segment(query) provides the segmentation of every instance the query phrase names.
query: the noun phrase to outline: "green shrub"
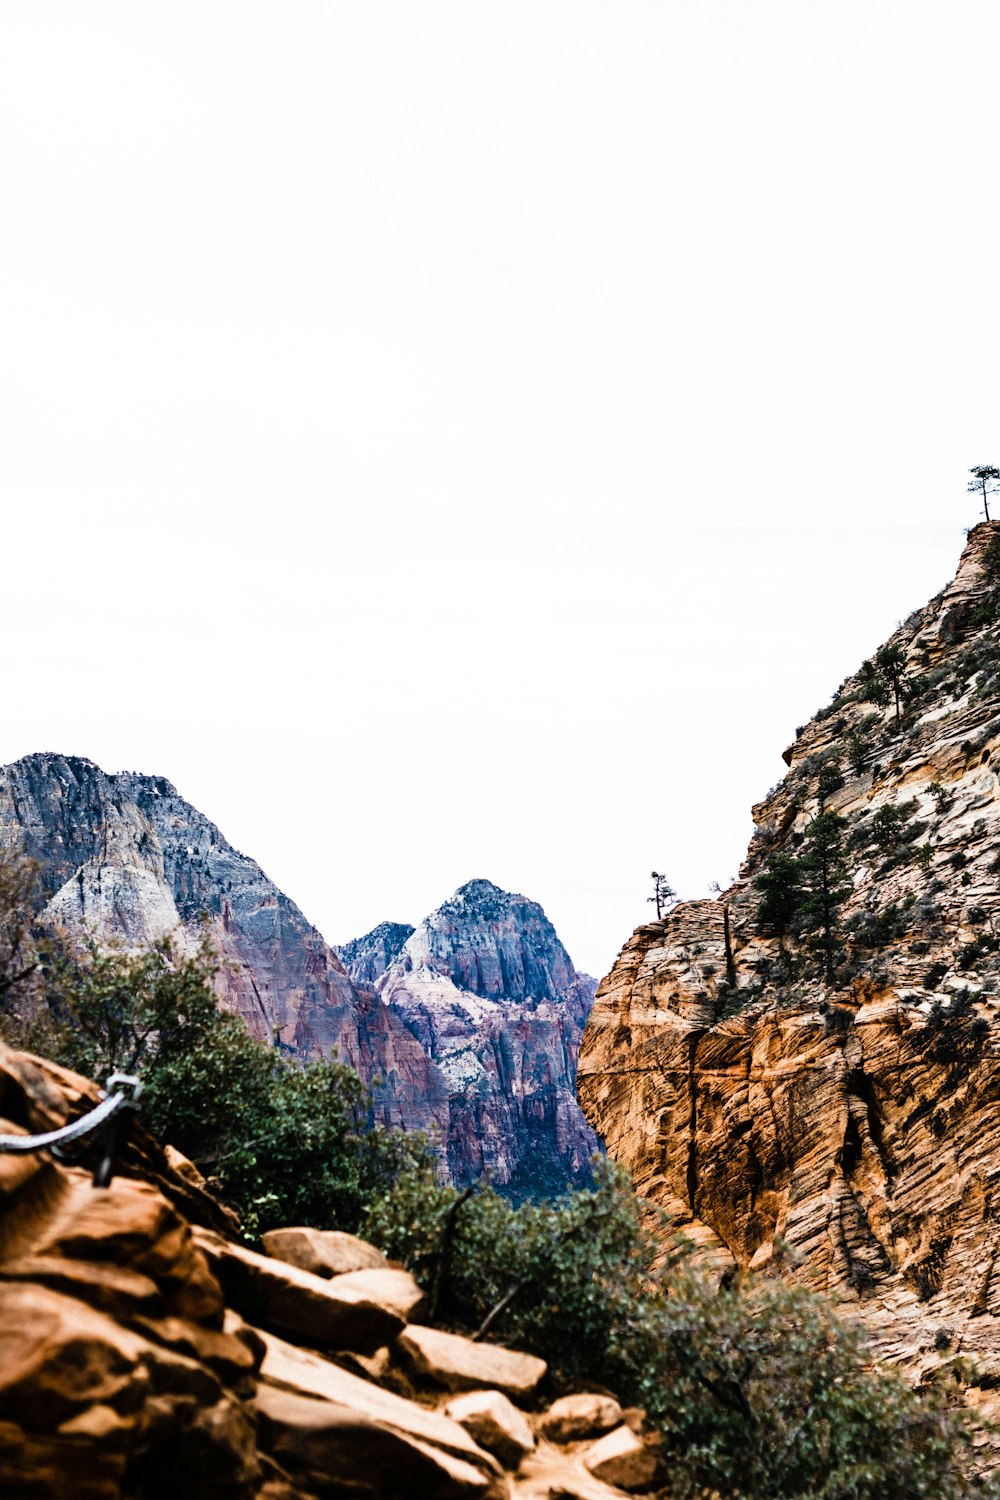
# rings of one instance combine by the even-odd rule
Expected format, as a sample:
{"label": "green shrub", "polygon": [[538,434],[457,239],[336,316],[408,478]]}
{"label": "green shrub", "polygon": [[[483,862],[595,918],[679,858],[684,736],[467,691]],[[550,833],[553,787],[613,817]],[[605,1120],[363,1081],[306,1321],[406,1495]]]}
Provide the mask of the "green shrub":
{"label": "green shrub", "polygon": [[979,1492],[968,1477],[969,1435],[961,1415],[949,1405],[958,1395],[945,1386],[915,1393],[898,1377],[871,1364],[862,1332],[838,1320],[819,1297],[776,1281],[752,1281],[714,1293],[695,1273],[674,1280],[670,1295],[644,1331],[647,1375],[639,1396],[664,1434],[672,1497],[683,1500],[712,1488],[722,1494],[773,1500],[888,1500],[900,1496],[953,1500]]}
{"label": "green shrub", "polygon": [[627,1175],[606,1161],[597,1161],[594,1187],[545,1202],[526,1202],[517,1208],[488,1186],[470,1195],[436,1182],[427,1171],[405,1174],[398,1185],[370,1208],[361,1230],[391,1256],[407,1264],[432,1296],[436,1314],[464,1328],[478,1330],[550,1359],[564,1379],[628,1381],[621,1335],[643,1303],[643,1290],[652,1276],[659,1245],[643,1222],[643,1205],[629,1189]]}

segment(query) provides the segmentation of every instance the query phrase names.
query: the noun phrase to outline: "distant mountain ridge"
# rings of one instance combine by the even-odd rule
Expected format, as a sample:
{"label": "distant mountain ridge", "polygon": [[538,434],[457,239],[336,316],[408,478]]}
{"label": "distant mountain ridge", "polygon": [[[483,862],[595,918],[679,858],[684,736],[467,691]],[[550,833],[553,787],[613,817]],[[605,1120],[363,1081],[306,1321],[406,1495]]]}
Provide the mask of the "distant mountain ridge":
{"label": "distant mountain ridge", "polygon": [[183,799],[165,778],[127,772],[111,776],[83,757],[35,753],[0,769],[0,843],[19,843],[39,864],[47,919],[139,947],[169,934],[190,950],[201,940],[203,912],[220,962],[216,986],[222,1002],[240,1015],[254,1035],[306,1057],[338,1052],[373,1088],[376,1117],[385,1124],[440,1130],[447,1120],[447,1104],[439,1074],[405,1028],[371,993],[352,984],[335,953],[297,907],[251,859],[232,847],[216,826]]}
{"label": "distant mountain ridge", "polygon": [[[464,1182],[487,1170],[498,1185],[530,1183],[534,1167],[547,1186],[581,1179],[596,1141],[574,1100],[576,1055],[594,984],[576,973],[540,907],[483,882],[471,882],[420,926],[387,922],[337,952],[252,859],[241,853],[164,778],[130,772],[107,774],[87,758],[36,753],[0,769],[0,844],[18,844],[40,864],[45,919],[138,947],[171,934],[182,948],[193,949],[202,936],[204,918],[221,962],[216,986],[221,1002],[239,1014],[254,1035],[304,1058],[338,1052],[372,1088],[375,1119],[385,1124],[430,1131],[454,1179]],[[450,985],[443,1008],[432,992],[435,985]]]}

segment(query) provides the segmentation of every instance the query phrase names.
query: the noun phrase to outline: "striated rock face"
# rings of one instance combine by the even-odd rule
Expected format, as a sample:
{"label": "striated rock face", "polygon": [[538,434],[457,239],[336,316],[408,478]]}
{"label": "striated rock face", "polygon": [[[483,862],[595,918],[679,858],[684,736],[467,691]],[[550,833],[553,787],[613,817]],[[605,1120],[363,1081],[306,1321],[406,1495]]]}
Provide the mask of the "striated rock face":
{"label": "striated rock face", "polygon": [[447,1110],[439,1077],[406,1028],[369,992],[354,986],[331,947],[253,860],[233,848],[211,822],[180,797],[166,779],[133,774],[108,775],[86,759],[38,753],[0,769],[0,843],[18,842],[38,861],[47,903],[42,918],[136,946],[170,935],[193,949],[202,936],[202,912],[208,916],[208,934],[221,960],[217,983],[222,1002],[242,1016],[252,1033],[310,1057],[336,1049],[376,1090],[376,1111],[381,1121],[417,1128],[440,1127]]}
{"label": "striated rock face", "polygon": [[1000,1380],[1000,1220],[1000,897],[1000,524],[975,527],[953,583],[893,635],[900,680],[899,722],[891,680],[873,704],[864,672],[848,680],[787,751],[788,775],[753,812],[757,828],[739,882],[717,901],[684,902],[660,922],[637,929],[599,989],[580,1053],[579,1094],[586,1115],[644,1192],[672,1211],[724,1266],[783,1266],[795,1277],[832,1293],[873,1327],[885,1351],[921,1370],[958,1354],[978,1357],[988,1383]]}
{"label": "striated rock face", "polygon": [[[546,1365],[531,1355],[411,1325],[421,1294],[406,1272],[376,1268],[320,1277],[291,1263],[255,1253],[233,1239],[232,1227],[183,1158],[174,1165],[138,1125],[112,1185],[96,1190],[87,1171],[40,1154],[0,1156],[0,1492],[6,1500],[126,1500],[183,1495],[195,1500],[321,1500],[348,1495],[375,1500],[537,1500],[556,1494],[612,1500],[637,1486],[609,1471],[597,1444],[574,1443],[544,1409]],[[88,1081],[0,1045],[0,1134],[36,1133],[61,1126],[93,1106],[99,1093]],[[655,1466],[655,1446],[638,1445],[647,1466]],[[632,1445],[619,1409],[618,1442]]]}
{"label": "striated rock face", "polygon": [[[455,1181],[470,1181],[489,1171],[495,1184],[519,1192],[584,1180],[598,1143],[575,1101],[575,1076],[580,1037],[593,998],[594,980],[577,973],[542,908],[524,897],[506,892],[484,880],[473,880],[461,888],[409,935],[378,980],[378,993],[438,1067],[449,1097],[446,1145],[448,1167]],[[354,956],[351,973],[371,972],[372,955],[385,951],[387,924],[340,951]]]}

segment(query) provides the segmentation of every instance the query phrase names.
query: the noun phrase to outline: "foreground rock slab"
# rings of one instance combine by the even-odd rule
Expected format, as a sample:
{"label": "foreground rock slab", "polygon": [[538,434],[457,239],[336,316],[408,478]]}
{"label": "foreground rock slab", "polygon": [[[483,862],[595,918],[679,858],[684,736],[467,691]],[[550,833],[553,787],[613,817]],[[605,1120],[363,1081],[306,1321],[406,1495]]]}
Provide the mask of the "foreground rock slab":
{"label": "foreground rock slab", "polygon": [[258,1470],[253,1425],[245,1408],[203,1363],[152,1338],[143,1337],[77,1299],[38,1285],[0,1283],[0,1492],[6,1500],[119,1500],[126,1477],[156,1472],[161,1483],[193,1495],[240,1496],[249,1492]]}
{"label": "foreground rock slab", "polygon": [[450,1390],[495,1389],[514,1399],[530,1397],[548,1372],[546,1362],[534,1356],[417,1325],[411,1325],[399,1336],[396,1349],[415,1372]]}
{"label": "foreground rock slab", "polygon": [[336,1276],[330,1281],[331,1288],[339,1295],[351,1292],[359,1293],[386,1310],[395,1314],[404,1322],[408,1322],[425,1302],[424,1293],[410,1273],[402,1269],[387,1268],[383,1269],[365,1269]]}
{"label": "foreground rock slab", "polygon": [[658,1457],[628,1426],[623,1425],[599,1439],[583,1457],[583,1462],[588,1471],[600,1480],[627,1491],[641,1490],[652,1486],[657,1474]]}
{"label": "foreground rock slab", "polygon": [[289,1474],[307,1483],[318,1497],[348,1495],[379,1500],[494,1500],[505,1500],[510,1491],[501,1476],[488,1474],[450,1454],[388,1428],[360,1412],[265,1384],[259,1389],[256,1404],[259,1427],[268,1450]]}
{"label": "foreground rock slab", "polygon": [[269,1256],[296,1266],[321,1277],[331,1277],[364,1270],[387,1269],[390,1263],[382,1252],[365,1240],[343,1231],[319,1230],[308,1227],[291,1227],[269,1231],[263,1235],[264,1248]]}
{"label": "foreground rock slab", "polygon": [[580,1393],[558,1399],[545,1412],[540,1423],[541,1432],[553,1442],[567,1443],[600,1435],[620,1425],[623,1421],[622,1407],[614,1398],[600,1394]]}
{"label": "foreground rock slab", "polygon": [[[42,1157],[0,1157],[0,1500],[484,1500],[610,1500],[622,1494],[586,1471],[580,1453],[535,1440],[528,1417],[510,1400],[531,1401],[546,1365],[532,1356],[419,1327],[402,1329],[421,1294],[409,1274],[384,1264],[324,1277],[249,1250],[222,1232],[191,1228],[187,1205],[211,1226],[228,1223],[220,1211],[205,1212],[194,1168],[158,1149],[151,1181],[140,1155],[105,1189],[94,1189],[90,1172]],[[0,1109],[13,1129],[43,1126],[89,1098],[87,1082],[9,1052],[0,1044]],[[325,1343],[328,1354],[288,1341],[281,1328],[302,1343]],[[398,1394],[405,1363],[413,1399]]]}
{"label": "foreground rock slab", "polygon": [[[195,1238],[211,1264],[229,1302],[250,1322],[287,1335],[310,1345],[370,1354],[396,1337],[405,1322],[398,1309],[399,1288],[386,1289],[369,1282],[360,1287],[342,1284],[350,1278],[325,1279],[287,1263],[277,1262],[207,1231],[197,1230]],[[386,1272],[367,1272],[354,1275],[385,1276]]]}
{"label": "foreground rock slab", "polygon": [[446,1415],[422,1406],[355,1375],[317,1354],[301,1349],[265,1332],[257,1331],[266,1349],[259,1373],[263,1381],[355,1412],[407,1436],[449,1452],[489,1474],[498,1472],[495,1461],[481,1449],[465,1429]]}
{"label": "foreground rock slab", "polygon": [[524,1458],[511,1485],[512,1500],[620,1500],[627,1492],[603,1482],[585,1469],[579,1459],[544,1441]]}

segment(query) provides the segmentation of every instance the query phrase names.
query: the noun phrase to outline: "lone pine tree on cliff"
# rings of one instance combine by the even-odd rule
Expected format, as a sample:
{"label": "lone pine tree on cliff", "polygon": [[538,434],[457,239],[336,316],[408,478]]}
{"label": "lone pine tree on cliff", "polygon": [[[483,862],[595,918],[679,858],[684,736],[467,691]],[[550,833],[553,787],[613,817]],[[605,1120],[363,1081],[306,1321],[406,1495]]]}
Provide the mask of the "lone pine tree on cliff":
{"label": "lone pine tree on cliff", "polygon": [[981,495],[986,522],[990,521],[988,502],[989,495],[996,493],[1000,490],[1000,469],[991,465],[974,466],[969,471],[973,477],[968,481],[967,489],[969,493]]}
{"label": "lone pine tree on cliff", "polygon": [[655,904],[657,920],[661,920],[664,913],[670,909],[677,901],[677,894],[664,874],[653,871],[650,878],[653,882],[653,894],[647,898],[648,902]]}

